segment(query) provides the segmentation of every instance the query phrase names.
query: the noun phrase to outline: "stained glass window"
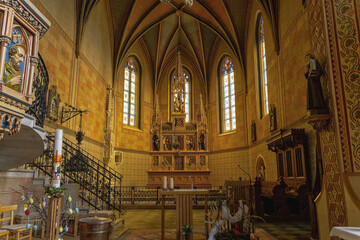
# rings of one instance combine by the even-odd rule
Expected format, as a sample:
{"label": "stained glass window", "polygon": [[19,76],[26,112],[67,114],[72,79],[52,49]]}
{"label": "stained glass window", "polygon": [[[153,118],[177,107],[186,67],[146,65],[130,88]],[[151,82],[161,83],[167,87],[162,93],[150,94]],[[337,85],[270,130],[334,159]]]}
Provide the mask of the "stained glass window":
{"label": "stained glass window", "polygon": [[126,64],[125,66],[124,73],[124,100],[123,119],[123,123],[130,126],[136,126],[137,114],[137,98],[138,92],[137,81],[138,81],[137,77],[138,77],[136,65],[135,61],[133,59],[129,59]]}
{"label": "stained glass window", "polygon": [[236,129],[236,121],[235,98],[235,79],[232,60],[227,57],[222,64],[221,79],[221,84],[222,106],[221,105],[222,111],[222,117],[223,131],[230,131]]}
{"label": "stained glass window", "polygon": [[261,118],[269,113],[268,87],[267,74],[266,58],[265,43],[264,24],[264,20],[261,15],[259,15],[258,22],[258,33],[257,40],[258,60],[258,64],[259,74],[258,72],[259,80],[258,78],[259,94],[260,114],[260,118]]}

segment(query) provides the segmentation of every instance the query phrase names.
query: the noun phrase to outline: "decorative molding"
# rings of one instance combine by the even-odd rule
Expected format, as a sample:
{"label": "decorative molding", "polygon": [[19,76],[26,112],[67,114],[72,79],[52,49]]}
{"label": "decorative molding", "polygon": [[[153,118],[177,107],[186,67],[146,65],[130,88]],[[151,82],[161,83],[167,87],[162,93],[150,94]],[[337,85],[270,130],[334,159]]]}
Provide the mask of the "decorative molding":
{"label": "decorative molding", "polygon": [[6,112],[0,109],[0,140],[3,138],[5,133],[9,134],[7,135],[12,135],[20,131],[22,118],[24,118],[22,116],[20,117],[17,115],[11,114],[13,113]]}
{"label": "decorative molding", "polygon": [[39,59],[37,58],[38,57],[30,56],[30,62],[31,66],[32,66],[36,67],[39,63]]}
{"label": "decorative molding", "polygon": [[11,42],[11,38],[5,35],[1,35],[0,38],[0,43],[5,43],[5,46],[9,45]]}
{"label": "decorative molding", "polygon": [[330,122],[331,116],[330,114],[317,114],[315,115],[309,115],[306,119],[307,123],[311,125],[313,128],[315,130],[320,132],[328,129],[328,126]]}
{"label": "decorative molding", "polygon": [[12,8],[13,9],[33,27],[39,32],[41,38],[45,33],[46,33],[50,26],[47,26],[40,21],[35,17],[34,18],[34,14],[24,7],[24,5],[18,0],[0,0],[0,3],[8,6]]}
{"label": "decorative molding", "polygon": [[2,94],[0,94],[0,102],[2,102],[10,105],[11,106],[15,107],[21,110],[25,111],[29,108],[29,104],[23,103],[12,98]]}

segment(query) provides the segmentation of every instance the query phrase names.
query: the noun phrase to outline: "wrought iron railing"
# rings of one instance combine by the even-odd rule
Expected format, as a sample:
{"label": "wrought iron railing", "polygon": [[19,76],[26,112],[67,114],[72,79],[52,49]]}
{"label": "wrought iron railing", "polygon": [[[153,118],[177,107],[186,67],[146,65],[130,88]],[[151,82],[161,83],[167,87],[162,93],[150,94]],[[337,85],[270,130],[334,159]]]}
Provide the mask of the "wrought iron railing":
{"label": "wrought iron railing", "polygon": [[[123,205],[157,205],[161,203],[161,197],[160,193],[161,187],[132,186],[122,186],[121,189],[121,201]],[[224,188],[221,186],[216,186],[212,187],[200,187],[203,189],[209,189],[208,201],[210,205],[210,203],[215,203],[223,192]],[[193,205],[204,205],[205,199],[205,195],[195,195],[193,199]],[[174,196],[166,195],[165,200],[166,204],[173,204],[176,202]]]}
{"label": "wrought iron railing", "polygon": [[33,95],[34,99],[30,108],[25,112],[35,117],[37,126],[43,127],[44,125],[45,118],[47,109],[47,93],[49,81],[48,74],[44,63],[42,58],[41,58],[40,54],[38,54],[39,58],[39,62],[35,71],[33,81]]}
{"label": "wrought iron railing", "polygon": [[[69,140],[63,137],[62,166],[61,170],[63,177],[64,175],[63,181],[71,180],[79,184],[81,191],[79,195],[80,199],[84,202],[98,210],[109,209],[116,211],[121,215],[124,211],[121,207],[121,187],[122,175],[113,169],[106,166],[93,156],[80,148]],[[53,151],[55,135],[49,132],[47,135],[48,146],[43,155],[36,159],[27,166],[31,167],[35,167],[51,177],[52,173]]]}

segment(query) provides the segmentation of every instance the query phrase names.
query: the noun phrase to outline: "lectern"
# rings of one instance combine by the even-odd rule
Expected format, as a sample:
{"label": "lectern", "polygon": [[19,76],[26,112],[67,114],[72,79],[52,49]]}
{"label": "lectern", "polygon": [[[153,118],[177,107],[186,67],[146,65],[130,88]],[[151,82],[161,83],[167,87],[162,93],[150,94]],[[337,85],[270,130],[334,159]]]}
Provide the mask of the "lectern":
{"label": "lectern", "polygon": [[[209,191],[206,189],[177,189],[175,190],[164,190],[160,192],[162,200],[161,223],[161,240],[165,240],[165,195],[174,195],[176,199],[176,239],[179,240],[183,239],[182,234],[180,231],[181,227],[186,224],[193,226],[193,208],[192,199],[194,195],[205,195],[205,201],[204,205],[205,215],[205,232],[208,236],[208,227],[207,222],[208,214],[207,216],[208,210],[208,197]],[[193,239],[191,235],[191,240]]]}

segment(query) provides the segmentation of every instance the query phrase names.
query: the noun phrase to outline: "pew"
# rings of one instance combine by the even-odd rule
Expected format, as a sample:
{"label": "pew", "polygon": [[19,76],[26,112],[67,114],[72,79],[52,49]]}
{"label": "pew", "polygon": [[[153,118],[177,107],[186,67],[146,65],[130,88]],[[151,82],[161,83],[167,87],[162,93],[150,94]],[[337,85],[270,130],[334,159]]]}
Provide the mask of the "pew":
{"label": "pew", "polygon": [[307,188],[306,184],[304,180],[290,180],[288,181],[283,178],[280,178],[279,181],[264,181],[257,177],[254,185],[255,195],[255,209],[256,215],[263,216],[275,216],[279,217],[283,216],[287,216],[291,214],[299,216],[308,216],[308,207]]}

